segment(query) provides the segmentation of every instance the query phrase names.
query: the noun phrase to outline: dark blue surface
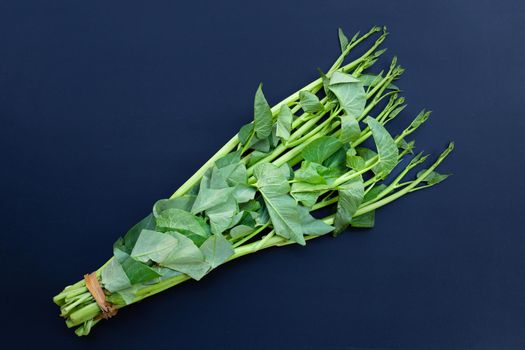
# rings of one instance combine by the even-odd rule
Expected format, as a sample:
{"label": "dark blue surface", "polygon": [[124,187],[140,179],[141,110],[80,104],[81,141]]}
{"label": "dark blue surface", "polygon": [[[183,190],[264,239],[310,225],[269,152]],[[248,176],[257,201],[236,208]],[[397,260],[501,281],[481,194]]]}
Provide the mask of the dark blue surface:
{"label": "dark blue surface", "polygon": [[[525,349],[525,237],[523,228],[524,112],[525,3],[521,1],[312,1],[208,2],[140,1],[105,2],[0,1],[0,99],[2,174],[1,188],[2,238],[0,257],[3,268],[1,288],[2,317],[9,320],[3,340],[20,340],[24,348],[44,344],[53,348],[106,349]],[[395,53],[407,70],[400,83],[409,104],[407,118],[425,107],[435,111],[430,122],[416,133],[418,146],[436,153],[450,140],[455,140],[457,148],[441,169],[456,174],[440,186],[407,197],[378,212],[376,228],[312,242],[307,248],[290,247],[266,251],[221,268],[199,283],[191,282],[124,310],[116,318],[96,326],[91,337],[79,339],[66,328],[50,298],[66,284],[99,267],[111,254],[111,244],[122,232],[148,212],[156,199],[167,197],[249,119],[256,85],[263,80],[268,99],[275,103],[317,76],[316,67],[327,68],[338,53],[336,30],[340,25],[349,33],[378,24],[388,26],[391,34],[386,43],[389,58]]]}

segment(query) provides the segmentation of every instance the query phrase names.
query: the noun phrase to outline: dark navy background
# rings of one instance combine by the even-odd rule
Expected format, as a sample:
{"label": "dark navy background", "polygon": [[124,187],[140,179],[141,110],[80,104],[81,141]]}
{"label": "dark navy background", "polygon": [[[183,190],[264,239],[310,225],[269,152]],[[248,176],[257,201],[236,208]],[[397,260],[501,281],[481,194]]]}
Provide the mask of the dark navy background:
{"label": "dark navy background", "polygon": [[[9,322],[2,329],[3,341],[18,341],[22,348],[33,346],[85,349],[525,349],[525,237],[523,226],[525,104],[524,100],[525,2],[521,1],[208,1],[5,1],[0,1],[0,118],[2,242],[0,246],[2,318]],[[341,25],[349,34],[378,24],[390,27],[383,64],[395,53],[407,70],[400,83],[409,104],[404,123],[422,108],[433,109],[433,117],[416,134],[417,144],[426,151],[439,152],[449,140],[456,140],[456,150],[440,169],[455,175],[439,186],[410,195],[379,211],[375,229],[314,241],[305,248],[295,246],[266,251],[222,267],[199,283],[187,283],[122,311],[116,318],[96,326],[88,338],[77,338],[64,324],[50,298],[65,286],[100,266],[110,255],[114,240],[149,211],[155,200],[168,196],[251,117],[253,94],[262,80],[268,100],[273,104],[317,77],[316,67],[328,68],[339,52],[335,29]]]}

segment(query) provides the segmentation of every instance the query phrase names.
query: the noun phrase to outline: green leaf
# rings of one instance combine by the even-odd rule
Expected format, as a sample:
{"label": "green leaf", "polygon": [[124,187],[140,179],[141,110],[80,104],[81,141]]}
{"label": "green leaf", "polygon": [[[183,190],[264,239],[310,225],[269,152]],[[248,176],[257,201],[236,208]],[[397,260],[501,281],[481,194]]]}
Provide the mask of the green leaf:
{"label": "green leaf", "polygon": [[133,258],[127,253],[118,248],[114,248],[114,257],[120,264],[128,278],[131,284],[134,284],[146,282],[161,276],[160,274],[145,264]]}
{"label": "green leaf", "polygon": [[347,155],[346,159],[346,163],[347,167],[357,172],[362,170],[366,167],[366,163],[364,159],[362,157],[354,155]]}
{"label": "green leaf", "polygon": [[181,209],[186,211],[190,211],[193,204],[196,198],[196,195],[184,195],[178,198],[170,199],[162,199],[156,202],[153,207],[153,216],[158,217],[162,211],[172,208]]}
{"label": "green leaf", "polygon": [[364,185],[361,177],[358,177],[342,185],[339,191],[339,195],[336,215],[334,220],[335,232],[336,235],[340,233],[351,223],[353,216],[357,210],[363,199],[364,195]]}
{"label": "green leaf", "polygon": [[227,181],[225,174],[222,172],[215,165],[211,170],[211,175],[209,180],[209,184],[207,187],[211,189],[220,189],[227,188],[229,187]]}
{"label": "green leaf", "polygon": [[279,113],[277,117],[276,128],[276,136],[280,138],[285,141],[289,139],[292,125],[293,117],[292,111],[290,109],[287,105],[283,105],[280,109]]}
{"label": "green leaf", "polygon": [[287,180],[292,180],[293,176],[293,170],[289,164],[287,162],[279,167],[279,169]]}
{"label": "green leaf", "polygon": [[152,266],[152,269],[161,274],[161,277],[151,281],[149,281],[145,284],[154,284],[160,282],[165,279],[180,275],[182,275],[182,273],[165,267],[157,266]]}
{"label": "green leaf", "polygon": [[168,234],[150,230],[142,230],[142,231],[132,252],[131,257],[146,264],[148,261],[163,262],[172,250],[177,246],[178,242],[174,237]]}
{"label": "green leaf", "polygon": [[295,171],[294,176],[294,183],[298,183],[302,182],[312,184],[326,184],[330,182],[336,178],[342,175],[342,171],[338,168],[332,168],[326,167],[320,164],[307,161],[303,161],[301,168]]}
{"label": "green leaf", "polygon": [[254,127],[255,135],[260,139],[264,139],[271,135],[272,129],[272,114],[271,109],[262,91],[262,84],[260,84],[256,92],[254,102]]}
{"label": "green leaf", "polygon": [[420,126],[428,119],[430,115],[430,111],[428,111],[422,110],[411,123],[409,127],[411,129],[416,129]]}
{"label": "green leaf", "polygon": [[241,155],[240,150],[238,151],[232,152],[223,157],[219,158],[215,163],[216,168],[223,168],[229,165],[237,164],[240,163],[241,159]]}
{"label": "green leaf", "polygon": [[256,151],[254,151],[248,155],[248,160],[247,165],[250,167],[257,163],[258,162],[262,159],[266,157],[271,154],[268,152],[263,152],[255,150]]}
{"label": "green leaf", "polygon": [[366,121],[371,130],[377,150],[378,150],[379,162],[375,168],[377,172],[382,174],[383,177],[387,176],[394,168],[398,164],[399,151],[395,142],[391,135],[388,132],[378,121],[371,117],[367,117]]}
{"label": "green leaf", "polygon": [[375,210],[374,210],[358,216],[353,218],[350,224],[352,227],[359,228],[373,228],[375,223]]}
{"label": "green leaf", "polygon": [[268,152],[271,148],[269,137],[263,138],[259,138],[256,136],[254,136],[251,141],[250,146],[253,149],[262,152]]}
{"label": "green leaf", "polygon": [[270,218],[268,211],[266,207],[267,206],[261,206],[261,207],[257,212],[253,212],[251,213],[254,220],[255,220],[256,226],[261,226],[265,225],[269,222]]}
{"label": "green leaf", "polygon": [[362,84],[359,80],[348,74],[336,71],[332,75],[330,82],[329,89],[334,93],[343,109],[347,115],[352,117],[357,118],[363,113],[366,102],[366,94]]}
{"label": "green leaf", "polygon": [[149,285],[156,284],[169,278],[181,275],[181,273],[177,271],[167,268],[158,266],[150,267],[161,275],[159,277],[149,281],[142,284],[136,284],[112,294],[107,296],[107,300],[111,303],[116,304],[123,304],[128,305],[132,303],[136,298],[138,292]]}
{"label": "green leaf", "polygon": [[318,97],[314,94],[308,91],[301,91],[299,94],[300,104],[302,108],[305,112],[312,113],[314,113],[323,110],[323,107]]}
{"label": "green leaf", "polygon": [[252,211],[256,211],[260,209],[261,207],[261,205],[259,201],[255,200],[251,200],[245,203],[242,203],[238,206],[240,206],[240,210],[247,212]]}
{"label": "green leaf", "polygon": [[408,142],[404,139],[401,139],[399,142],[399,148],[405,150],[406,150],[411,154],[415,153],[413,151],[415,142],[413,141]]}
{"label": "green leaf", "polygon": [[301,223],[304,234],[313,235],[317,236],[326,234],[334,230],[334,228],[324,222],[313,217],[310,213],[307,208],[300,206],[298,208]]}
{"label": "green leaf", "polygon": [[257,179],[257,185],[262,195],[274,229],[277,234],[303,245],[305,244],[302,228],[299,219],[298,207],[295,201],[288,193],[290,189],[286,175],[282,168],[280,168],[270,163],[267,163],[256,166],[254,170],[254,174]]}
{"label": "green leaf", "polygon": [[332,86],[340,84],[352,84],[350,83],[362,84],[360,80],[349,74],[338,71],[335,71],[332,75],[330,79],[330,85]]}
{"label": "green leaf", "polygon": [[233,194],[233,196],[238,203],[244,203],[249,201],[253,199],[255,195],[256,191],[257,190],[253,187],[249,185],[243,184],[239,184],[234,187]]}
{"label": "green leaf", "polygon": [[254,228],[253,227],[241,224],[230,229],[229,234],[230,232],[230,235],[233,239],[237,239],[245,236],[253,232]]}
{"label": "green leaf", "polygon": [[338,29],[338,34],[340,46],[341,52],[343,53],[346,49],[349,43],[348,39],[341,28]]}
{"label": "green leaf", "polygon": [[184,234],[191,239],[198,245],[202,244],[210,235],[209,229],[202,219],[186,211],[176,208],[172,208],[161,212],[156,219],[157,227],[162,231],[178,231]]}
{"label": "green leaf", "polygon": [[237,214],[235,219],[234,222],[235,225],[246,225],[251,227],[255,227],[256,223],[252,215],[253,213],[254,212],[246,211],[242,211]]}
{"label": "green leaf", "polygon": [[120,263],[114,258],[101,270],[101,281],[104,288],[112,293],[121,290],[131,287],[131,283]]}
{"label": "green leaf", "polygon": [[356,141],[360,136],[361,132],[359,124],[356,118],[352,116],[348,115],[344,115],[340,117],[341,119],[341,131],[340,138],[341,142],[346,143]]}
{"label": "green leaf", "polygon": [[230,195],[225,202],[213,207],[206,210],[206,215],[209,217],[211,230],[214,234],[219,234],[231,226],[233,217],[238,210],[238,206],[236,200]]}
{"label": "green leaf", "polygon": [[277,137],[277,120],[272,127],[272,132],[268,139],[271,146],[271,148],[275,148],[278,144],[281,138]]}
{"label": "green leaf", "polygon": [[143,229],[155,229],[156,223],[153,214],[150,214],[140,221],[129,230],[124,237],[124,238],[119,240],[116,244],[119,244],[121,250],[129,254],[132,250],[140,234]]}
{"label": "green leaf", "polygon": [[210,188],[214,189],[218,189],[226,187],[234,186],[238,184],[243,184],[247,183],[247,172],[246,167],[243,163],[239,162],[232,164],[226,165],[220,168],[213,167],[211,176],[210,181]]}
{"label": "green leaf", "polygon": [[252,122],[241,127],[238,134],[239,141],[242,145],[246,145],[250,139],[250,138],[254,132],[254,125]]}
{"label": "green leaf", "polygon": [[325,160],[322,164],[326,167],[332,169],[337,169],[341,171],[347,170],[345,169],[346,163],[345,165],[346,159],[346,151],[347,145],[343,145],[341,148]]}
{"label": "green leaf", "polygon": [[405,109],[407,105],[402,105],[398,107],[397,107],[393,110],[387,114],[386,118],[381,122],[384,124],[394,119],[397,115]]}
{"label": "green leaf", "polygon": [[[287,175],[284,168],[278,167],[273,164],[269,163],[263,163],[255,166],[254,171],[254,175],[257,180],[257,186],[260,190],[264,190],[265,192],[270,193],[284,194],[289,192],[290,186],[288,182]],[[286,171],[288,171],[287,167]]]}
{"label": "green leaf", "polygon": [[317,201],[319,197],[322,193],[322,191],[302,192],[294,192],[294,189],[292,185],[292,190],[291,194],[294,199],[298,202],[299,202],[303,205],[308,208],[311,208]]}
{"label": "green leaf", "polygon": [[230,227],[232,227],[240,223],[241,220],[245,217],[249,216],[249,213],[239,210],[237,213],[236,212],[232,218],[232,219]]}
{"label": "green leaf", "polygon": [[[429,185],[434,185],[439,183],[443,181],[451,175],[452,174],[441,174],[435,171],[433,171],[425,177],[423,181],[424,182],[425,182]],[[424,170],[419,171],[416,176],[419,178],[420,177],[428,170],[426,169],[422,169]]]}
{"label": "green leaf", "polygon": [[324,167],[319,164],[307,161],[304,161],[299,169],[295,171],[294,176],[294,181],[299,182],[304,182],[314,184],[326,184],[326,180],[320,173]]}
{"label": "green leaf", "polygon": [[[329,88],[330,80],[324,73],[323,71],[322,71],[318,68],[322,81],[325,94],[329,101],[327,104],[329,104],[333,102],[333,101],[337,99],[335,95],[333,93]],[[330,110],[329,109],[327,105],[325,106],[326,110]]]}
{"label": "green leaf", "polygon": [[365,161],[365,162],[368,161],[378,155],[377,154],[375,151],[365,147],[358,147],[354,150],[356,150],[358,156],[362,157]]}
{"label": "green leaf", "polygon": [[298,207],[295,201],[291,196],[284,194],[279,194],[261,190],[274,229],[277,235],[287,238],[300,244],[305,246],[305,240],[304,240],[302,227],[299,218]]}
{"label": "green leaf", "polygon": [[323,136],[313,141],[305,147],[302,153],[304,159],[313,162],[321,164],[325,160],[328,158],[342,147],[341,141],[335,137],[331,136]]}
{"label": "green leaf", "polygon": [[167,267],[186,274],[197,280],[201,279],[210,269],[210,265],[205,260],[204,256],[199,248],[188,238],[177,232],[167,232],[177,239],[178,243],[166,258],[162,261],[157,263],[162,266]]}
{"label": "green leaf", "polygon": [[201,181],[199,191],[196,199],[192,207],[191,213],[195,214],[198,213],[220,204],[224,203],[228,199],[234,189],[232,188],[211,189],[207,186],[209,186],[210,179],[206,176],[204,176]]}
{"label": "green leaf", "polygon": [[204,255],[205,259],[212,269],[218,266],[228,260],[228,258],[234,254],[232,244],[221,235],[213,235],[206,240],[203,244],[200,249]]}

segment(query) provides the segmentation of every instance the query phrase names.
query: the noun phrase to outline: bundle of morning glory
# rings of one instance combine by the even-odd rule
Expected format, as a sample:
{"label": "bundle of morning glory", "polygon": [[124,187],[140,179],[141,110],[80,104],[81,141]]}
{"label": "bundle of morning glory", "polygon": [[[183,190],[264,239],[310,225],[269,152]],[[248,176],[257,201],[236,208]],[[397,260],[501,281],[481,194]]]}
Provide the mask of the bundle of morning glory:
{"label": "bundle of morning glory", "polygon": [[[403,115],[405,101],[394,83],[404,71],[393,58],[388,69],[372,74],[371,69],[386,50],[379,48],[387,35],[386,29],[375,27],[363,35],[357,34],[349,39],[339,30],[341,53],[331,68],[321,73],[319,78],[272,107],[266,99],[261,86],[255,91],[253,121],[246,125],[167,199],[157,200],[149,214],[114,243],[112,257],[95,272],[85,275],[81,281],[67,287],[54,298],[68,327],[76,327],[77,335],[87,335],[95,324],[114,315],[121,309],[188,280],[200,280],[221,265],[268,248],[294,244],[305,246],[307,242],[325,236],[336,236],[353,228],[373,228],[376,210],[410,193],[435,185],[448,177],[435,170],[454,148],[452,143],[432,161],[427,154],[416,153],[412,135],[428,118],[430,113],[425,111],[406,121],[404,131],[394,136],[387,129],[389,123]],[[361,56],[351,59],[355,48],[370,42]]]}

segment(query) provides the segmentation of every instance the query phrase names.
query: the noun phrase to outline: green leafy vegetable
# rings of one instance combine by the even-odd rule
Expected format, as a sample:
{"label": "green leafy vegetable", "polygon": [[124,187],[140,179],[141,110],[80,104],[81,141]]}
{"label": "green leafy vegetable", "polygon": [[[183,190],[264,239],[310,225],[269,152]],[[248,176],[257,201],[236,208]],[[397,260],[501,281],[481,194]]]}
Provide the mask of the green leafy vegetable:
{"label": "green leafy vegetable", "polygon": [[215,234],[219,234],[231,226],[234,215],[238,212],[238,206],[237,202],[234,198],[230,196],[226,201],[211,208],[207,209],[206,214],[210,221],[211,231]]}
{"label": "green leafy vegetable", "polygon": [[320,111],[324,108],[323,107],[318,97],[314,94],[308,91],[301,91],[299,95],[300,100],[300,104],[304,111],[312,113]]}
{"label": "green leafy vegetable", "polygon": [[341,28],[338,29],[338,34],[340,46],[341,52],[344,52],[347,48],[349,44],[349,40],[348,39]]}
{"label": "green leafy vegetable", "polygon": [[[448,177],[451,175],[449,174],[441,174],[435,171],[432,171],[432,172],[423,178],[423,182],[427,183],[428,185],[432,185],[437,184],[443,181]],[[428,169],[423,169],[417,173],[417,177],[421,177],[426,171]]]}
{"label": "green leafy vegetable", "polygon": [[151,260],[156,262],[163,261],[178,244],[178,241],[172,235],[150,230],[143,230],[140,235],[130,256],[138,261],[147,262]]}
{"label": "green leafy vegetable", "polygon": [[221,235],[213,235],[205,241],[201,248],[203,254],[207,263],[212,267],[210,268],[215,268],[226,261],[230,257],[234,254],[232,244]]}
{"label": "green leafy vegetable", "polygon": [[182,233],[199,245],[210,235],[209,229],[202,219],[182,209],[171,208],[163,211],[156,217],[157,228],[164,232],[169,231],[178,231]]}
{"label": "green leafy vegetable", "polygon": [[259,139],[263,139],[271,135],[272,127],[272,114],[271,109],[262,91],[262,83],[257,90],[255,95],[254,106],[254,130],[256,135]]}
{"label": "green leafy vegetable", "polygon": [[282,169],[269,163],[256,166],[255,171],[255,176],[257,179],[257,185],[263,197],[273,225],[276,233],[281,236],[303,245],[305,244],[302,227],[299,218],[298,208],[294,200],[288,193],[290,189],[286,176]]}
{"label": "green leafy vegetable", "polygon": [[153,207],[153,216],[158,217],[162,211],[169,209],[180,209],[186,211],[191,211],[191,209],[195,200],[196,196],[188,194],[178,198],[172,199],[162,199],[156,202]]}
{"label": "green leafy vegetable", "polygon": [[[361,36],[357,34],[349,40],[341,29],[338,34],[341,54],[326,73],[320,71],[321,77],[270,108],[260,85],[255,93],[253,122],[248,123],[169,198],[157,201],[149,214],[114,243],[112,258],[97,271],[96,276],[103,290],[96,293],[100,307],[83,280],[67,287],[54,298],[69,328],[75,326],[77,335],[87,335],[98,322],[110,316],[105,310],[127,306],[190,279],[199,280],[219,265],[263,249],[296,243],[300,245],[331,232],[337,235],[347,228],[368,228],[374,226],[376,210],[408,194],[441,183],[448,175],[437,173],[437,168],[453,149],[453,143],[431,164],[410,179],[411,170],[421,166],[429,155],[412,155],[415,143],[405,141],[431,114],[423,110],[395,139],[385,127],[405,108],[404,97],[398,97],[399,89],[392,83],[404,72],[394,57],[387,72],[374,73],[369,71],[385,50],[380,48],[388,33],[377,26]],[[345,63],[354,48],[373,36],[377,36],[361,56]],[[376,147],[367,147],[371,137]]]}
{"label": "green leafy vegetable", "polygon": [[244,225],[241,224],[232,228],[229,233],[233,239],[235,239],[243,237],[253,232],[254,230],[254,228],[250,226]]}
{"label": "green leafy vegetable", "polygon": [[352,219],[363,199],[364,195],[364,185],[361,177],[357,177],[340,186],[342,187],[339,190],[339,198],[337,206],[337,210],[334,222],[335,229],[334,234],[340,234],[351,223]]}
{"label": "green leafy vegetable", "polygon": [[239,131],[238,136],[240,144],[245,145],[246,145],[250,142],[254,132],[254,125],[252,122],[241,127]]}
{"label": "green leafy vegetable", "polygon": [[232,188],[228,188],[212,189],[204,187],[201,187],[199,194],[192,208],[192,213],[199,213],[210,208],[214,207],[227,201],[232,192]]}
{"label": "green leafy vegetable", "polygon": [[385,176],[389,174],[397,164],[399,155],[399,152],[396,144],[392,137],[384,127],[378,122],[374,118],[367,117],[366,120],[372,132],[373,137],[378,151],[379,161],[376,167],[378,169],[377,172],[379,172]]}
{"label": "green leafy vegetable", "polygon": [[361,134],[361,130],[358,122],[356,118],[352,116],[348,115],[341,115],[341,132],[340,139],[342,143],[346,143],[350,142],[355,141],[359,138]]}
{"label": "green leafy vegetable", "polygon": [[256,191],[255,188],[249,185],[245,184],[239,184],[234,187],[233,192],[233,196],[238,203],[244,203],[249,201],[253,199]]}
{"label": "green leafy vegetable", "polygon": [[302,155],[305,160],[316,163],[320,164],[327,159],[342,147],[342,144],[340,140],[333,136],[324,136],[317,139],[310,143],[303,151]]}
{"label": "green leafy vegetable", "polygon": [[289,139],[290,133],[292,127],[293,115],[289,107],[284,104],[280,109],[277,120],[276,127],[276,136],[280,138],[285,141]]}
{"label": "green leafy vegetable", "polygon": [[356,217],[352,219],[350,223],[352,227],[359,228],[373,228],[375,224],[375,211],[371,211]]}
{"label": "green leafy vegetable", "polygon": [[366,162],[362,157],[355,155],[349,154],[347,153],[346,159],[346,163],[347,167],[354,170],[355,171],[360,171],[366,168]]}
{"label": "green leafy vegetable", "polygon": [[347,115],[351,117],[358,118],[363,113],[366,102],[366,95],[361,81],[351,76],[351,75],[340,72],[334,72],[330,80],[329,88],[337,98],[340,105]]}
{"label": "green leafy vegetable", "polygon": [[312,216],[307,208],[299,206],[298,208],[299,218],[302,228],[304,234],[318,236],[326,234],[333,231],[333,227],[320,220],[316,219]]}
{"label": "green leafy vegetable", "polygon": [[169,232],[169,234],[175,238],[178,244],[175,247],[162,261],[156,261],[159,265],[184,273],[197,280],[201,279],[209,270],[209,264],[205,261],[204,256],[201,251],[190,239],[179,233],[175,232]]}
{"label": "green leafy vegetable", "polygon": [[141,263],[119,248],[114,248],[114,255],[116,260],[121,266],[126,275],[131,283],[135,284],[149,281],[160,276],[157,272],[150,267]]}
{"label": "green leafy vegetable", "polygon": [[114,292],[128,288],[132,286],[132,284],[130,280],[127,276],[122,266],[116,259],[112,259],[101,272],[101,276],[104,282],[104,288],[110,292]]}

